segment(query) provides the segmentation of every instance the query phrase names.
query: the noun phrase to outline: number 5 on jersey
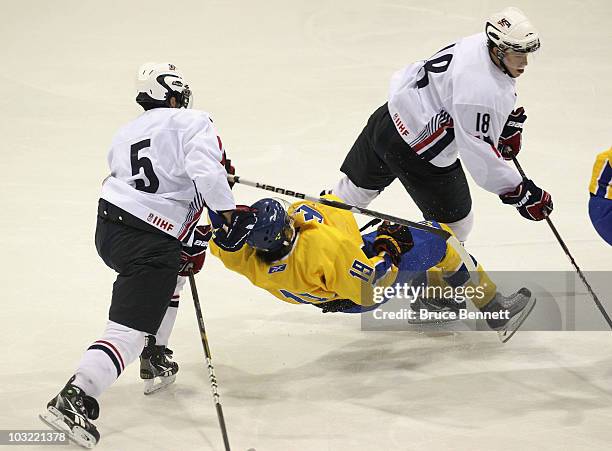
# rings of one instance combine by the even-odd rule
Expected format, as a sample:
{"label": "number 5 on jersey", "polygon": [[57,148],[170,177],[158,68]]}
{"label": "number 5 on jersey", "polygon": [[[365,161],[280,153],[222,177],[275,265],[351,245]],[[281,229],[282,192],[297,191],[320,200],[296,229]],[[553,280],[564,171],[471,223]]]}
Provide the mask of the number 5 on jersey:
{"label": "number 5 on jersey", "polygon": [[[130,157],[132,172],[132,176],[140,175],[140,178],[135,179],[135,188],[138,190],[149,193],[155,193],[159,187],[159,180],[154,172],[152,163],[150,159],[146,157],[138,157],[138,152],[143,149],[150,147],[150,139],[146,139],[133,144],[130,148]],[[148,180],[148,185],[144,182]]]}

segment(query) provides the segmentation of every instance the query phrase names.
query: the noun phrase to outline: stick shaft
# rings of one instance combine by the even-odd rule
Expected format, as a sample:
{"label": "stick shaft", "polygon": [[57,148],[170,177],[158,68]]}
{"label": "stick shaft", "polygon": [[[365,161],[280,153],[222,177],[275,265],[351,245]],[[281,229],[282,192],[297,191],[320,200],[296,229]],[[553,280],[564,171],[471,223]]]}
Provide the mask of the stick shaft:
{"label": "stick shaft", "polygon": [[[611,330],[612,328],[612,320],[605,309],[576,262],[564,241],[549,216],[545,218],[545,219],[549,227],[566,255],[575,269],[579,277],[591,295],[597,307],[600,311]],[[512,159],[520,174],[523,178],[527,178],[526,174],[515,156]]]}
{"label": "stick shaft", "polygon": [[211,386],[213,401],[215,405],[221,431],[226,451],[230,451],[230,445],[219,395],[217,381],[212,362],[212,358],[205,329],[201,308],[194,277],[193,271],[189,270],[189,281],[191,289],[201,340],[205,355]]}
{"label": "stick shaft", "polygon": [[371,217],[385,220],[412,228],[426,231],[440,236],[446,240],[450,235],[447,231],[416,222],[411,221],[383,213],[348,204],[327,199],[320,197],[311,196],[297,191],[258,182],[247,180],[239,176],[232,175],[228,175],[228,179],[232,182],[242,184],[256,188],[305,200],[318,203]]}
{"label": "stick shaft", "polygon": [[445,240],[459,255],[471,274],[471,278],[476,279],[473,273],[477,270],[472,259],[464,248],[455,236],[443,229],[430,226],[383,213],[336,201],[319,197],[310,196],[300,192],[271,185],[244,179],[240,176],[228,175],[229,181],[280,194],[322,204],[336,208],[345,210],[371,217],[385,220],[411,228],[425,231],[439,236]]}

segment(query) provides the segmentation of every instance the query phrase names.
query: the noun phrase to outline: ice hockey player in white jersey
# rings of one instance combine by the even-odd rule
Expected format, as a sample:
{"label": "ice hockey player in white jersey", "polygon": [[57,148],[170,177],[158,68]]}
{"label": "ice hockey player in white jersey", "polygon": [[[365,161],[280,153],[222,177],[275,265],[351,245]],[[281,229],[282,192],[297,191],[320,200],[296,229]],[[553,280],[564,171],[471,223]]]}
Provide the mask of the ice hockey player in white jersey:
{"label": "ice hockey player in white jersey", "polygon": [[462,165],[466,167],[477,184],[500,197],[503,203],[515,206],[520,214],[530,220],[542,220],[553,211],[551,196],[528,179],[523,179],[514,166],[504,160],[510,160],[520,151],[522,127],[527,117],[522,107],[515,109],[515,79],[525,72],[529,55],[540,48],[539,34],[523,13],[515,8],[507,8],[486,20],[485,32],[464,38],[443,48],[426,61],[419,61],[394,74],[391,81],[388,102],[374,112],[346,157],[340,169],[345,175],[331,191],[348,203],[365,207],[397,177],[423,214],[424,218],[448,224],[461,241],[466,241],[473,224],[472,200]]}
{"label": "ice hockey player in white jersey", "polygon": [[247,209],[237,209],[226,176],[233,168],[225,156],[221,141],[207,112],[188,109],[192,94],[183,76],[174,65],[166,63],[147,63],[138,70],[136,102],[146,111],[117,131],[113,139],[108,157],[110,174],[103,183],[99,204],[95,240],[97,251],[104,262],[118,273],[113,289],[108,321],[103,336],[88,347],[72,377],[58,395],[51,400],[41,418],[51,426],[64,431],[81,446],[91,447],[99,441],[100,435],[92,421],[98,417],[99,407],[96,398],[114,382],[125,368],[140,355],[141,377],[149,380],[156,377],[173,378],[179,366],[170,360],[171,352],[166,348],[176,315],[179,293],[189,269],[197,273],[202,267],[205,247],[194,230],[205,206],[221,215],[228,224],[221,244],[229,248],[243,240],[233,230],[245,230],[244,225],[255,221],[255,215]]}

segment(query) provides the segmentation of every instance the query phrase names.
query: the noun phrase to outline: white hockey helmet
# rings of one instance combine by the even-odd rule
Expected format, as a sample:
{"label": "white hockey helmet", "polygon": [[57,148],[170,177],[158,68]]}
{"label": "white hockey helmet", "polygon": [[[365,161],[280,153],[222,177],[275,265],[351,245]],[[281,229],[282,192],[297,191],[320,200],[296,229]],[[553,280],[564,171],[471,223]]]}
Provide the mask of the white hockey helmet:
{"label": "white hockey helmet", "polygon": [[540,41],[538,32],[522,11],[514,7],[508,7],[503,10],[490,16],[486,21],[485,30],[490,48],[497,48],[503,53],[509,50],[520,53],[530,53],[534,52],[540,48]]}
{"label": "white hockey helmet", "polygon": [[189,108],[192,97],[188,84],[186,82],[182,73],[178,71],[174,65],[169,63],[150,63],[152,62],[141,65],[138,71],[136,82],[137,95],[136,100],[143,108],[148,109],[159,107],[168,107],[170,97],[175,97],[179,107]]}

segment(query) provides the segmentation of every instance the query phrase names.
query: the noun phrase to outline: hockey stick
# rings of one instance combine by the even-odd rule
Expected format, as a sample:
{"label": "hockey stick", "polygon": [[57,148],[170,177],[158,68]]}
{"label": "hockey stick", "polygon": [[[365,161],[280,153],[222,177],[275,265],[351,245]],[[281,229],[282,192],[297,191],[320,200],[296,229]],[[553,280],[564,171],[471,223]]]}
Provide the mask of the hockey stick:
{"label": "hockey stick", "polygon": [[209,347],[206,333],[201,309],[195,281],[193,270],[189,269],[189,280],[200,333],[202,345],[203,346],[210,379],[213,398],[226,451],[230,451],[230,446],[222,408],[218,391],[217,381],[212,363],[212,359]]}
{"label": "hockey stick", "polygon": [[[602,304],[586,279],[586,278],[578,266],[568,248],[548,215],[545,219],[548,225],[552,231],[558,242],[574,267],[583,283],[591,295],[596,305],[600,311],[611,330],[612,328],[612,321]],[[525,173],[515,155],[512,159],[520,174],[523,178],[527,178]]]}
{"label": "hockey stick", "polygon": [[460,256],[470,273],[475,272],[476,268],[472,259],[464,248],[455,236],[445,230],[437,228],[416,222],[411,221],[383,213],[328,199],[308,195],[292,190],[252,181],[246,180],[237,175],[228,175],[227,177],[230,182],[237,183],[264,190],[321,204],[336,208],[350,211],[374,218],[385,220],[411,228],[425,231],[439,236],[445,240]]}
{"label": "hockey stick", "polygon": [[384,220],[407,226],[411,228],[422,230],[435,234],[447,240],[451,234],[445,230],[422,224],[360,207],[319,197],[312,196],[292,190],[252,181],[244,179],[242,177],[234,175],[228,175],[227,177],[230,182],[242,184],[256,188],[305,200],[322,204],[340,209],[347,210],[367,216]]}

